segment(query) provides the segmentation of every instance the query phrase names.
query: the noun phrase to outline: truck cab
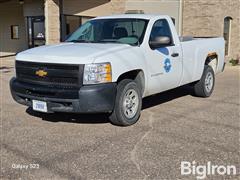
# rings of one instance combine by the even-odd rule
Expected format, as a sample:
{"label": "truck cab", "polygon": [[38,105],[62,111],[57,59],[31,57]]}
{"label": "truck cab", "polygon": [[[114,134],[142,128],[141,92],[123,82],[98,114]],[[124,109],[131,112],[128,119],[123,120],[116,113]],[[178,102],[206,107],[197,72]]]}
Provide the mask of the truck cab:
{"label": "truck cab", "polygon": [[116,125],[125,126],[134,124],[139,119],[142,105],[142,98],[187,84],[193,85],[195,94],[202,97],[209,97],[212,93],[215,81],[215,74],[223,71],[224,63],[224,42],[223,38],[186,38],[178,36],[171,18],[166,15],[126,14],[94,18],[87,22],[77,29],[65,42],[55,45],[51,45],[34,48],[20,53],[16,56],[16,77],[11,78],[10,85],[13,98],[19,103],[33,108],[33,110],[48,113],[60,112],[83,113],[109,113],[111,122]]}

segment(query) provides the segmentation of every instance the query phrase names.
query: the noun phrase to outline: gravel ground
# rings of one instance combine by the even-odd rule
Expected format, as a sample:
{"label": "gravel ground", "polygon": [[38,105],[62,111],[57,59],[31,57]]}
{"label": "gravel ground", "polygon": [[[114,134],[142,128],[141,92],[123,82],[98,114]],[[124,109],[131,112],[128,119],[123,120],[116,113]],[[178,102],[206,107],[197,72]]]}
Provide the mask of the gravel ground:
{"label": "gravel ground", "polygon": [[[110,124],[106,115],[102,114],[96,115],[53,114],[41,117],[29,109],[14,102],[9,91],[9,80],[14,74],[14,64],[11,58],[1,59],[0,73],[1,129],[1,173],[0,178],[5,179],[121,179],[196,179],[193,175],[181,176],[180,165],[181,161],[194,161],[198,164],[205,165],[208,161],[216,165],[236,165],[239,169],[240,161],[239,141],[240,133],[240,119],[239,78],[240,68],[227,66],[224,73],[217,76],[215,90],[211,98],[198,98],[191,95],[192,91],[187,87],[183,87],[149,97],[144,99],[141,117],[138,123],[130,127],[117,127]],[[235,176],[208,176],[209,179],[240,179],[239,174]]]}

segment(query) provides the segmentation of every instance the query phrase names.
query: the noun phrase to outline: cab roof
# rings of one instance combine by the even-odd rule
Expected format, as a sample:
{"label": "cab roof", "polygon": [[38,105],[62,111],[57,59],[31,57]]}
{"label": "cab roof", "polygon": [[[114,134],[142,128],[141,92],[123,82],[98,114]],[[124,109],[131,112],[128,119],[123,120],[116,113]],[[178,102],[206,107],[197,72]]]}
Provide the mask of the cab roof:
{"label": "cab roof", "polygon": [[158,18],[165,18],[170,17],[166,15],[150,14],[118,14],[118,15],[102,16],[94,18],[95,19],[108,19],[112,18],[110,19],[125,18],[131,18],[144,19],[148,20]]}

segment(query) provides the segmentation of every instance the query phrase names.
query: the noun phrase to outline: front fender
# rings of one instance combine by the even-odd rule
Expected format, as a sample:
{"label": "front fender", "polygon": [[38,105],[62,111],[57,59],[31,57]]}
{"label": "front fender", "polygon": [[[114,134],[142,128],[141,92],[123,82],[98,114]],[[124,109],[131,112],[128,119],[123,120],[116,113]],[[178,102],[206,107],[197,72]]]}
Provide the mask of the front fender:
{"label": "front fender", "polygon": [[146,86],[147,82],[147,66],[146,62],[145,57],[142,50],[141,51],[141,47],[135,46],[129,46],[129,48],[118,51],[113,52],[97,58],[94,62],[94,63],[109,62],[111,63],[112,69],[112,80],[113,82],[117,82],[118,78],[123,74],[130,71],[137,70],[142,70],[144,73],[145,83],[145,87],[148,87]]}

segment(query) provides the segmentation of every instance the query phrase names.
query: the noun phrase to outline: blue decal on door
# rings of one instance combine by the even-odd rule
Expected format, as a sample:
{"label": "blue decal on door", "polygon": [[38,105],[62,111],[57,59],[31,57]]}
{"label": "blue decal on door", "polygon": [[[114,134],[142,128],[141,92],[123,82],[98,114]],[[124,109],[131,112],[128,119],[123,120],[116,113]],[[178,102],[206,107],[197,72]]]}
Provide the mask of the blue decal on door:
{"label": "blue decal on door", "polygon": [[168,48],[165,47],[161,48],[155,49],[165,55],[169,55],[169,51]]}
{"label": "blue decal on door", "polygon": [[171,67],[172,67],[170,59],[166,58],[168,59],[165,59],[164,64],[164,68],[166,72],[167,73],[171,71]]}

